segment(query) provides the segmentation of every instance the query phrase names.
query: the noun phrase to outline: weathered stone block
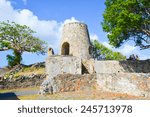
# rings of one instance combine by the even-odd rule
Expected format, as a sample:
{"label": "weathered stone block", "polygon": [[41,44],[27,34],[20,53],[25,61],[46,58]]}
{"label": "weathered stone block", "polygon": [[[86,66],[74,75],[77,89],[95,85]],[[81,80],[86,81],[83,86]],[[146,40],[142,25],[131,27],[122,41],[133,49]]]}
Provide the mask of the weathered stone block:
{"label": "weathered stone block", "polygon": [[68,56],[50,56],[52,57],[48,57],[46,60],[46,70],[47,78],[53,78],[53,77],[58,75],[59,74],[69,73],[72,74],[81,74],[81,59],[77,58],[78,57]]}

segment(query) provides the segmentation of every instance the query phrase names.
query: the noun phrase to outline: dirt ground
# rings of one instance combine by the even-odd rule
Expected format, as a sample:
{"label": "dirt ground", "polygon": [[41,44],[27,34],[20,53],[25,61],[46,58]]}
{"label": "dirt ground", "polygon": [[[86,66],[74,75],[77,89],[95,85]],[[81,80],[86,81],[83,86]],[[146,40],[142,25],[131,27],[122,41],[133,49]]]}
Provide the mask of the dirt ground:
{"label": "dirt ground", "polygon": [[[40,95],[37,93],[34,92],[38,92],[39,88],[40,87],[34,87],[32,88],[17,89],[9,90],[0,90],[0,101],[1,99],[6,100],[38,100],[150,100],[150,98],[148,98],[136,96],[125,94],[118,93],[106,92],[99,91],[95,90],[85,91],[67,92],[58,93],[50,95]],[[33,95],[32,93],[33,91]]]}
{"label": "dirt ground", "polygon": [[38,99],[39,99],[48,100],[46,99],[55,100],[149,100],[150,98],[141,97],[137,96],[127,95],[128,94],[115,93],[107,92],[97,91],[93,90],[95,91],[85,91],[69,92],[65,92],[56,94],[43,96],[39,96]]}

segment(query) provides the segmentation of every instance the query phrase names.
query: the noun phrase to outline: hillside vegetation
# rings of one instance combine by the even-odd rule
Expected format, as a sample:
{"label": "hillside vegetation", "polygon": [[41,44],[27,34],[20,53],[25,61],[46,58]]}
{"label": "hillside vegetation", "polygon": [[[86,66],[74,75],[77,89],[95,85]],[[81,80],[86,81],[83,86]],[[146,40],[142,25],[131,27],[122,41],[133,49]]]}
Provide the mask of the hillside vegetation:
{"label": "hillside vegetation", "polygon": [[102,44],[96,40],[93,42],[94,49],[93,54],[94,54],[94,58],[97,58],[98,60],[102,59],[107,60],[119,60],[117,61],[122,60],[126,60],[126,55],[125,57],[122,53],[118,52],[115,52],[110,49]]}

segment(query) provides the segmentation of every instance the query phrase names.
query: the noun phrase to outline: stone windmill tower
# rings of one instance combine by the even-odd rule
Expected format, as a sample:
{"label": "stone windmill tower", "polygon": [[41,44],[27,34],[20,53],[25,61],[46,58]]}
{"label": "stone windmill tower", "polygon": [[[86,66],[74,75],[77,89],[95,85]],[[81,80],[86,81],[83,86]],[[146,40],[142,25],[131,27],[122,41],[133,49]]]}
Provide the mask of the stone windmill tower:
{"label": "stone windmill tower", "polygon": [[60,53],[60,55],[71,55],[77,57],[86,59],[90,58],[91,50],[91,45],[89,35],[88,29],[86,24],[78,22],[71,22],[73,23],[69,23],[64,25],[61,39],[60,50],[61,48]]}

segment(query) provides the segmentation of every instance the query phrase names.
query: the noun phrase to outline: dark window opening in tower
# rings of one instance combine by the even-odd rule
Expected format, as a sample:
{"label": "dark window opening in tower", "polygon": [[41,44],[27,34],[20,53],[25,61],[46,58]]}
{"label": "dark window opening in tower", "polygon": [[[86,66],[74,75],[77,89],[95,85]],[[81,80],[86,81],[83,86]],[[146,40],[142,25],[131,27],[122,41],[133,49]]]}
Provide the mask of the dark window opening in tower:
{"label": "dark window opening in tower", "polygon": [[89,46],[89,54],[91,55],[93,52],[93,47],[91,46]]}
{"label": "dark window opening in tower", "polygon": [[66,43],[63,43],[61,51],[62,56],[63,55],[69,55],[69,53],[70,49],[69,51],[70,47],[69,43],[65,42]]}

